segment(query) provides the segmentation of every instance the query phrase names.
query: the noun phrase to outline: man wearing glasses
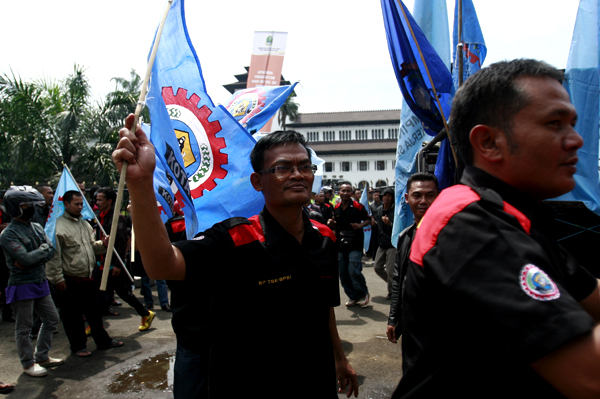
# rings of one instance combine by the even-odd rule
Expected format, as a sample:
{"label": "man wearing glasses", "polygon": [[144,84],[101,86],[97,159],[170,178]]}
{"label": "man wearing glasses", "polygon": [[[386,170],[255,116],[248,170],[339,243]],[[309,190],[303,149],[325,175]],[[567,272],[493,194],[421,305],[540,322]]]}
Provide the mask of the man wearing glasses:
{"label": "man wearing glasses", "polygon": [[149,278],[193,281],[200,291],[210,292],[210,319],[206,333],[197,338],[210,342],[209,367],[209,394],[211,398],[231,397],[234,387],[243,387],[265,398],[302,397],[337,398],[336,378],[342,391],[348,386],[348,396],[358,393],[356,374],[345,357],[337,331],[333,307],[340,304],[335,237],[328,227],[311,221],[303,211],[303,205],[309,201],[316,168],[312,163],[303,135],[292,131],[270,133],[257,143],[250,158],[254,172],[250,177],[253,187],[264,194],[265,206],[261,214],[248,218],[230,218],[187,241],[178,242],[172,246],[160,219],[152,191],[152,178],[154,166],[154,149],[140,127],[134,134],[130,129],[134,118],[131,114],[120,133],[122,137],[113,158],[119,170],[124,160],[128,162],[128,187],[132,202],[132,216],[140,252]]}

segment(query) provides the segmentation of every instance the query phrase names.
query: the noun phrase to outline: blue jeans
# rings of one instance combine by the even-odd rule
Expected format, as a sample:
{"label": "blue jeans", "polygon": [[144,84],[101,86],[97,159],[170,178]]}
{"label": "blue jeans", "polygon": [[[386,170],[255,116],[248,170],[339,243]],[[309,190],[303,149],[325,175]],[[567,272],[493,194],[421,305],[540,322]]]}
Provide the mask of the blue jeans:
{"label": "blue jeans", "polygon": [[[152,292],[150,282],[150,278],[146,276],[142,277],[141,293],[144,297],[145,303],[147,305],[153,305],[154,302],[152,296]],[[160,304],[161,308],[163,306],[169,305],[168,296],[167,286],[165,280],[155,280]]]}
{"label": "blue jeans", "polygon": [[368,290],[365,279],[362,273],[362,262],[361,264],[362,255],[362,251],[352,251],[349,253],[338,252],[339,271],[341,284],[347,296],[352,300],[360,300],[368,294]]}
{"label": "blue jeans", "polygon": [[[41,298],[17,301],[11,304],[16,321],[15,330],[15,338],[20,359],[23,368],[28,368],[36,362],[42,362],[48,360],[48,353],[51,347],[52,338],[53,334],[57,327],[59,316],[51,296],[48,295]],[[36,345],[35,354],[30,337],[34,310],[40,318],[42,322]]]}
{"label": "blue jeans", "polygon": [[176,356],[174,371],[174,382],[173,391],[175,399],[203,399],[208,398],[208,383],[209,361],[208,353],[204,354],[200,352],[187,349],[178,342]]}

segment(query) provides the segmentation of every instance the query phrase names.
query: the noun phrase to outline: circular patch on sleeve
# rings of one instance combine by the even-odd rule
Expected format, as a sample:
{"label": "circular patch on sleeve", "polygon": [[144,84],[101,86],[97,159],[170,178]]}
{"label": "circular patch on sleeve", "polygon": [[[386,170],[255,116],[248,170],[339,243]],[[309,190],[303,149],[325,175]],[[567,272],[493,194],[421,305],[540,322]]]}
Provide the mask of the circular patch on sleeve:
{"label": "circular patch on sleeve", "polygon": [[527,295],[539,301],[547,301],[556,299],[560,297],[560,293],[557,286],[543,270],[532,264],[527,264],[522,269],[520,275],[520,286]]}

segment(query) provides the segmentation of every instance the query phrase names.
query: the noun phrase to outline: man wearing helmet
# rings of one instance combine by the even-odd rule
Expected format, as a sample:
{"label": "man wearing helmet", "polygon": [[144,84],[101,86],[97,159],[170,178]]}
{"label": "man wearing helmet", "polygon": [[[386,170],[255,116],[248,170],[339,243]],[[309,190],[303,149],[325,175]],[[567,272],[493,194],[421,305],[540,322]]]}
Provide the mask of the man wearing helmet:
{"label": "man wearing helmet", "polygon": [[[57,311],[51,298],[45,271],[45,263],[54,257],[55,251],[54,247],[41,225],[30,221],[35,212],[34,206],[35,202],[43,202],[44,198],[38,191],[28,186],[10,188],[6,193],[3,201],[12,217],[12,221],[0,236],[0,243],[4,251],[10,275],[6,292],[6,302],[11,304],[16,319],[15,338],[20,359],[25,374],[36,377],[41,377],[47,374],[46,368],[63,364],[63,360],[49,357],[48,353],[51,346],[52,336],[59,319]],[[35,353],[29,335],[31,330],[34,309],[43,322],[37,341]]]}

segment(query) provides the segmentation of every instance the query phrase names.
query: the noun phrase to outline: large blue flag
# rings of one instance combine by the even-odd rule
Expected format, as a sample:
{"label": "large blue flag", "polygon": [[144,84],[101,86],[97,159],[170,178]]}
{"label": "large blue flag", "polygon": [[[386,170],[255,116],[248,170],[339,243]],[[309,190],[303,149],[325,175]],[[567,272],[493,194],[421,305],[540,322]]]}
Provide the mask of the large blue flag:
{"label": "large blue flag", "polygon": [[[463,82],[480,69],[485,59],[487,53],[487,49],[472,0],[460,0],[456,0],[454,18],[453,41],[453,81],[455,90],[459,89],[459,60],[457,57],[457,47],[459,43],[458,31],[459,29],[458,2],[462,1],[462,24],[461,37],[463,45],[462,55],[463,63]],[[455,162],[448,139],[444,139],[440,144],[435,170],[435,174],[438,179],[440,189],[443,189],[453,184],[454,176],[456,171]]]}
{"label": "large blue flag", "polygon": [[[372,230],[372,225],[368,224],[367,226],[363,227],[364,237],[364,252],[368,252],[370,245]],[[368,188],[366,185],[363,190],[361,195],[360,202],[365,208],[371,217],[371,209],[368,202]]]}
{"label": "large blue flag", "polygon": [[[431,139],[425,133],[420,120],[411,110],[404,99],[403,101],[401,115],[400,131],[397,146],[397,159],[395,171],[396,203],[396,214],[394,220],[392,236],[392,243],[396,245],[399,234],[403,229],[413,223],[414,217],[409,207],[405,202],[406,184],[409,177],[417,171],[416,154],[422,147],[422,142]],[[447,9],[445,0],[416,0],[414,6],[414,18],[446,67],[448,71],[450,67],[450,41]]]}
{"label": "large blue flag", "polygon": [[170,169],[182,198],[186,201],[191,200],[198,216],[197,222],[192,230],[186,213],[186,228],[189,237],[229,217],[238,216],[248,217],[259,213],[265,203],[262,195],[254,190],[250,182],[251,167],[249,155],[256,141],[223,106],[215,106],[206,92],[199,60],[191,43],[186,26],[183,0],[174,0],[164,26],[154,65],[147,102],[151,112],[152,130],[151,139],[157,148],[157,153],[166,169]]}
{"label": "large blue flag", "polygon": [[[427,133],[434,136],[445,127],[445,120],[449,117],[451,94],[453,86],[450,71],[406,8],[401,0],[381,0],[389,50],[396,77],[406,103],[422,122]],[[434,88],[437,94],[437,99],[434,93]]]}
{"label": "large blue flag", "polygon": [[292,94],[297,82],[292,85],[278,86],[256,87],[238,91],[233,94],[225,103],[225,106],[234,118],[251,134],[259,131],[277,112],[291,94]]}
{"label": "large blue flag", "polygon": [[[45,231],[48,237],[50,238],[54,245],[56,245],[55,235],[56,233],[56,222],[59,217],[63,215],[65,211],[64,209],[63,196],[68,191],[75,191],[80,192],[78,185],[66,167],[64,167],[57,187],[55,191],[53,202],[51,207],[45,227]],[[95,217],[94,213],[84,196],[84,201],[83,208],[81,213],[84,219],[94,219]]]}
{"label": "large blue flag", "polygon": [[578,114],[578,120],[575,128],[584,140],[584,147],[578,151],[579,160],[575,176],[576,186],[574,190],[555,199],[565,201],[582,201],[588,209],[600,215],[599,159],[600,86],[600,35],[599,0],[581,0],[579,6],[563,85],[569,94]]}

